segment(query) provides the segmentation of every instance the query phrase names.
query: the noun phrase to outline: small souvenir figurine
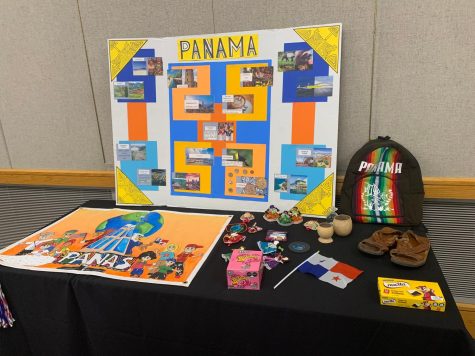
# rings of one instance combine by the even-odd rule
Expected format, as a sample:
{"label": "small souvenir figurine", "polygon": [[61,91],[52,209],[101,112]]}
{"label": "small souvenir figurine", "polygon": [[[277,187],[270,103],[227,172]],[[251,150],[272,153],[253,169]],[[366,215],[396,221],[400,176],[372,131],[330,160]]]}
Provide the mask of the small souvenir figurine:
{"label": "small souvenir figurine", "polygon": [[291,217],[293,225],[294,224],[299,224],[303,222],[303,219],[301,213],[297,207],[294,207],[290,209],[289,213]]}
{"label": "small souvenir figurine", "polygon": [[283,254],[279,252],[279,253],[276,254],[274,258],[276,261],[282,264],[288,262],[289,260],[289,258],[282,255]]}
{"label": "small souvenir figurine", "polygon": [[316,220],[310,220],[304,223],[304,227],[308,230],[311,230],[316,231],[319,224]]}
{"label": "small souvenir figurine", "polygon": [[247,212],[242,215],[241,215],[240,219],[245,223],[247,223],[255,219],[254,215],[249,212]]}
{"label": "small souvenir figurine", "polygon": [[264,240],[273,242],[274,241],[281,241],[286,242],[287,240],[287,232],[285,231],[268,230],[266,234],[266,239]]}
{"label": "small souvenir figurine", "polygon": [[239,233],[246,232],[247,228],[247,225],[244,223],[237,223],[233,224],[229,224],[226,228],[227,231],[231,233]]}
{"label": "small souvenir figurine", "polygon": [[246,236],[236,233],[233,233],[229,234],[225,234],[223,238],[223,242],[229,246],[232,244],[239,243],[237,242],[244,241],[246,238]]}
{"label": "small souvenir figurine", "polygon": [[279,265],[279,262],[277,261],[271,256],[264,255],[263,258],[263,262],[264,266],[267,270],[271,270]]}
{"label": "small souvenir figurine", "polygon": [[230,258],[231,258],[232,252],[228,253],[225,253],[221,254],[221,256],[225,262],[229,262]]}
{"label": "small souvenir figurine", "polygon": [[284,257],[280,252],[273,255],[264,255],[263,257],[264,265],[266,269],[270,270],[274,268],[280,264],[278,263],[282,264],[289,261],[289,257]]}
{"label": "small souvenir figurine", "polygon": [[268,242],[258,241],[257,243],[259,248],[262,252],[264,254],[271,254],[277,252],[277,247],[278,241],[274,242]]}
{"label": "small souvenir figurine", "polygon": [[277,221],[279,225],[284,226],[289,226],[293,224],[292,219],[288,211],[283,211],[279,216],[278,220]]}
{"label": "small souvenir figurine", "polygon": [[247,231],[250,233],[255,233],[263,230],[263,228],[259,226],[257,226],[257,223],[254,223],[252,226],[248,227]]}
{"label": "small souvenir figurine", "polygon": [[271,205],[265,212],[263,217],[266,221],[271,222],[275,221],[278,219],[279,215],[279,209],[277,208],[273,205]]}

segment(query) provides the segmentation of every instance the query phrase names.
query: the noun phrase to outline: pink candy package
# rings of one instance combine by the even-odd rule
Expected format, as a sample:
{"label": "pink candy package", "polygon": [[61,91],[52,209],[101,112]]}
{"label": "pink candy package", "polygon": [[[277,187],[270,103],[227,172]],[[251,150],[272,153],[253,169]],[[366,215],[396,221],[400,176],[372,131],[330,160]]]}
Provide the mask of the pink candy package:
{"label": "pink candy package", "polygon": [[245,250],[235,249],[232,254],[227,269],[227,277],[228,289],[242,289],[259,290],[263,272],[263,251]]}

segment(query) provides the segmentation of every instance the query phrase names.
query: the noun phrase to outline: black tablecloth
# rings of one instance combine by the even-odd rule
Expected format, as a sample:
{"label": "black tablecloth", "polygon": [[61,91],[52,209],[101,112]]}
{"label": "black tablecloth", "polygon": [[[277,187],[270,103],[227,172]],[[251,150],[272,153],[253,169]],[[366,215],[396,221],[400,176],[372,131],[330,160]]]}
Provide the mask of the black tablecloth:
{"label": "black tablecloth", "polygon": [[[225,277],[226,264],[220,254],[231,251],[220,240],[189,288],[120,281],[93,276],[30,271],[0,267],[0,281],[16,320],[13,328],[0,331],[0,355],[139,355],[137,354],[248,355],[468,355],[470,348],[468,335],[449,289],[432,251],[424,267],[413,269],[396,266],[390,262],[389,256],[374,257],[363,254],[356,247],[357,243],[382,226],[355,224],[353,233],[345,238],[335,237],[333,245],[318,244],[315,233],[307,232],[301,224],[286,228],[264,221],[261,214],[255,214],[259,225],[265,227],[263,231],[249,236],[243,245],[250,249],[257,249],[256,241],[264,239],[266,228],[289,231],[289,241],[308,241],[312,248],[308,253],[299,254],[284,250],[291,261],[270,271],[265,270],[261,291],[228,290]],[[377,276],[439,282],[448,305],[443,313],[384,306],[378,305]],[[305,274],[296,272],[274,291],[273,286],[290,271],[318,249],[321,254],[362,269],[364,273],[343,290]],[[111,208],[116,207],[112,201],[89,201],[84,207]],[[189,209],[159,207],[165,209],[181,211],[197,211]],[[234,213],[206,210],[199,210],[206,213]],[[238,222],[240,213],[236,213],[233,221]]]}

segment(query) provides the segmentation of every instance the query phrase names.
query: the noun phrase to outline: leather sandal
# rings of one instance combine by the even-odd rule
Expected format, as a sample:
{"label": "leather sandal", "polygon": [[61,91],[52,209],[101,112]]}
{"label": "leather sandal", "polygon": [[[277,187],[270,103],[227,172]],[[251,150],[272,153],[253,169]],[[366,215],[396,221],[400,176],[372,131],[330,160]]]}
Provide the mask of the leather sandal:
{"label": "leather sandal", "polygon": [[358,247],[359,250],[365,253],[373,255],[382,255],[388,251],[396,242],[397,238],[403,234],[401,231],[393,229],[389,227],[385,227],[381,229],[374,232],[370,237],[359,242]]}
{"label": "leather sandal", "polygon": [[430,248],[430,240],[426,237],[418,236],[413,231],[409,230],[402,235],[402,236],[397,242],[396,248],[390,251],[391,259],[393,263],[407,267],[419,267],[425,265]]}

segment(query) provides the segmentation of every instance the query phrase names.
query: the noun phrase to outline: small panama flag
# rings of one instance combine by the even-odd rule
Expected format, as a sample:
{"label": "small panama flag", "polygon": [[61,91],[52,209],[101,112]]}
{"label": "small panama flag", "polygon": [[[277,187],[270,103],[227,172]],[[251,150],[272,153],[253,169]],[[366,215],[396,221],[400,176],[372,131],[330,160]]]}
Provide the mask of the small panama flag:
{"label": "small panama flag", "polygon": [[317,253],[304,262],[298,269],[300,272],[312,274],[319,279],[342,289],[346,287],[349,283],[358,277],[363,271],[349,265],[328,257],[323,256]]}

